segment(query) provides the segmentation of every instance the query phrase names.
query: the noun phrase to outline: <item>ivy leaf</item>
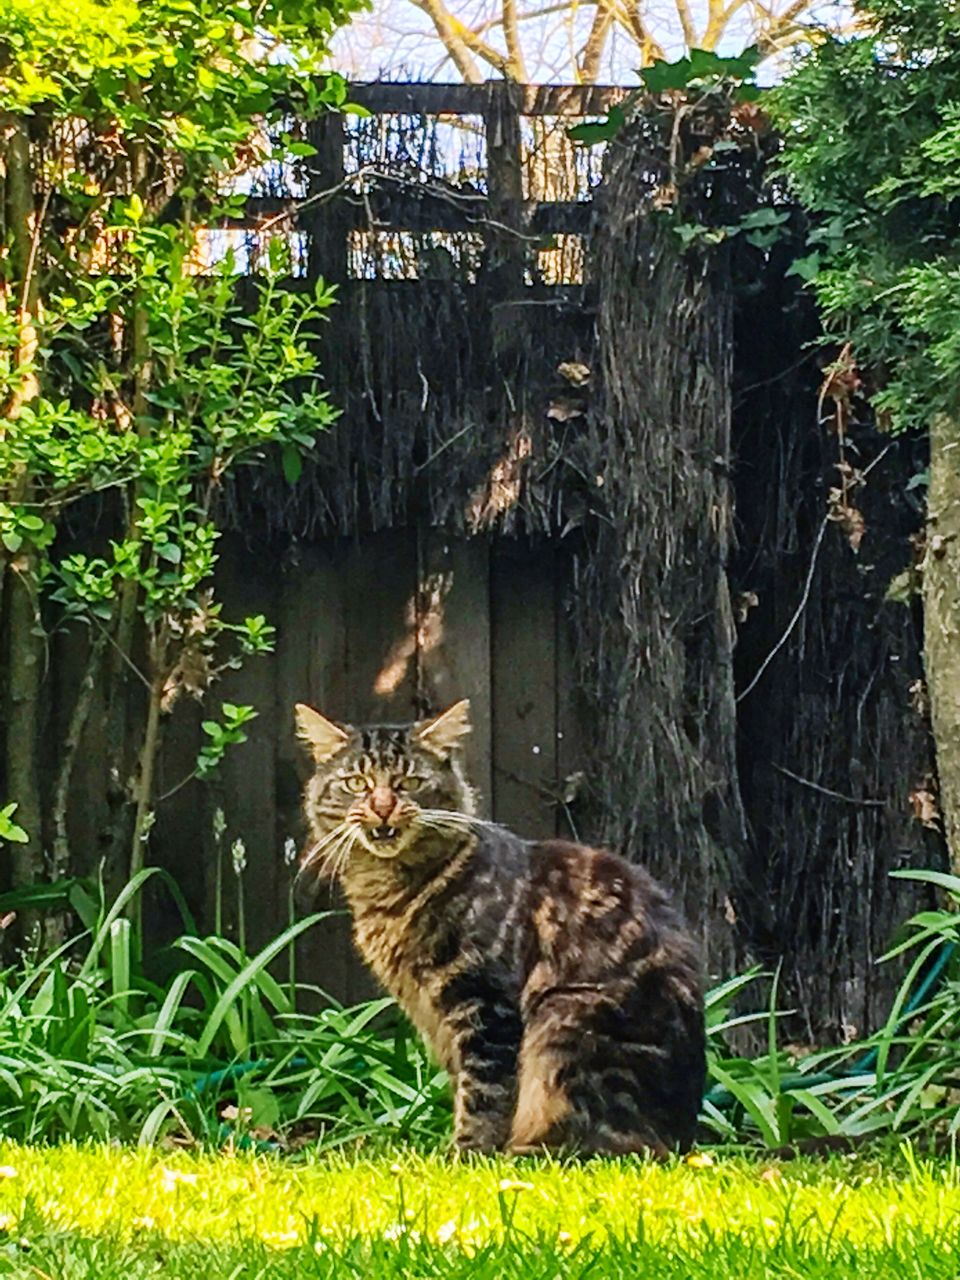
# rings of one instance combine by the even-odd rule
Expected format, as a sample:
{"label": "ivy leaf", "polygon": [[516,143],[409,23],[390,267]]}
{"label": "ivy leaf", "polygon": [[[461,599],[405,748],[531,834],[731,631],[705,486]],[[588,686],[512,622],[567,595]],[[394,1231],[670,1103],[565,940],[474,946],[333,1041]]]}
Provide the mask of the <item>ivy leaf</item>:
{"label": "ivy leaf", "polygon": [[708,76],[720,76],[726,73],[730,63],[735,60],[727,58],[722,58],[713,51],[699,48],[692,48],[689,55],[689,59],[691,78],[704,78]]}
{"label": "ivy leaf", "polygon": [[789,212],[768,207],[763,207],[752,211],[744,216],[739,223],[744,230],[778,227],[789,221],[790,216]]}
{"label": "ivy leaf", "polygon": [[692,77],[692,69],[690,59],[685,57],[671,63],[663,60],[656,61],[649,67],[640,71],[640,77],[644,85],[651,94],[658,95],[670,90],[679,90],[685,88]]}
{"label": "ivy leaf", "polygon": [[739,78],[746,79],[752,76],[756,68],[764,58],[758,46],[754,44],[744,49],[739,55],[722,59],[725,64],[725,74],[733,78]]}
{"label": "ivy leaf", "polygon": [[615,137],[627,122],[623,108],[615,104],[610,110],[605,121],[589,122],[574,126],[567,130],[568,135],[572,140],[592,145],[608,141]]}
{"label": "ivy leaf", "polygon": [[807,284],[813,281],[819,273],[821,268],[821,256],[818,250],[810,254],[800,258],[795,259],[785,272],[785,278],[797,277]]}

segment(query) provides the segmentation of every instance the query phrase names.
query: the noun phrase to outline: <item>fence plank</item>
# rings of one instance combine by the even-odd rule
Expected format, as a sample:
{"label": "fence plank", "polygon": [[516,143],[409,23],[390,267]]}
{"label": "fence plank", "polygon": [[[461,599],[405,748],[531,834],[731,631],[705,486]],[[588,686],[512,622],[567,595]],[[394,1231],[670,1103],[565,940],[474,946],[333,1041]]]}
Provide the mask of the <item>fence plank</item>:
{"label": "fence plank", "polygon": [[[453,538],[439,530],[423,529],[420,534],[420,566],[421,608],[420,683],[420,695],[427,710],[439,710],[466,696],[470,698],[473,730],[467,742],[466,756],[469,776],[480,792],[480,813],[490,817],[492,791],[489,560],[489,545],[484,539],[469,541]],[[439,607],[433,618],[428,611],[435,600]]]}
{"label": "fence plank", "polygon": [[298,220],[308,233],[309,239],[307,274],[311,281],[321,277],[333,283],[340,283],[347,278],[347,236],[352,218],[342,198],[322,199],[323,193],[334,192],[344,180],[345,167],[344,148],[346,139],[343,118],[337,112],[328,112],[308,124],[308,139],[317,151],[309,172],[308,195],[312,203],[299,214]]}
{"label": "fence plank", "polygon": [[[342,234],[359,227],[395,231],[482,232],[494,216],[486,196],[465,191],[433,189],[426,183],[410,183],[408,187],[384,185],[387,180],[371,175],[362,198],[349,190],[317,209],[298,200],[255,196],[248,197],[242,215],[218,220],[218,226],[256,230],[261,222],[278,219],[311,230],[319,222],[324,250],[318,261],[319,273],[331,279],[337,267],[325,246],[333,233],[329,228],[331,206],[336,205]],[[532,201],[518,200],[508,211],[510,220],[525,228],[524,234],[535,236],[562,233],[589,235],[593,213],[592,202],[585,200]]]}
{"label": "fence plank", "polygon": [[556,787],[556,644],[553,569],[554,553],[551,546],[501,543],[494,550],[491,568],[493,758],[494,817],[522,835],[545,837],[555,832],[555,807],[551,797]]}
{"label": "fence plank", "polygon": [[358,720],[376,722],[407,721],[416,716],[416,595],[417,567],[416,534],[410,529],[369,535],[360,540],[346,543],[342,564],[347,641],[347,692],[351,716]]}
{"label": "fence plank", "polygon": [[[247,935],[250,946],[262,947],[274,936],[281,921],[278,906],[282,862],[277,848],[275,779],[276,747],[279,735],[274,660],[251,657],[240,671],[226,672],[209,709],[214,710],[222,700],[253,705],[259,714],[248,728],[248,741],[229,749],[219,770],[218,784],[230,801],[226,808],[227,840],[242,836],[248,859],[243,885],[247,906]],[[219,572],[219,591],[225,618],[236,619],[262,612],[269,620],[276,616],[277,584],[274,574],[249,572],[251,550],[239,536],[222,539]],[[224,916],[236,937],[237,915],[234,872],[228,864],[224,878],[226,886]]]}
{"label": "fence plank", "polygon": [[569,559],[559,551],[556,557],[555,591],[557,744],[556,749],[557,792],[565,800],[557,809],[557,835],[577,840],[587,840],[589,836],[582,817],[583,803],[589,780],[589,763],[585,751],[587,740],[587,712],[583,695],[578,682],[572,624],[567,612],[567,599],[571,577]]}
{"label": "fence plank", "polygon": [[[277,768],[278,841],[281,847],[289,836],[302,835],[300,787],[309,772],[309,763],[295,740],[293,707],[298,702],[306,702],[334,718],[346,718],[350,709],[347,694],[345,609],[343,599],[345,582],[334,542],[301,545],[282,574],[278,613],[277,682],[279,733]],[[338,1000],[350,1001],[360,963],[351,946],[349,921],[342,895],[326,883],[312,894],[308,885],[304,887],[299,910],[339,911],[340,915],[329,919],[301,938],[297,946],[297,972],[300,980],[318,986]],[[285,867],[287,878],[293,872]]]}
{"label": "fence plank", "polygon": [[[503,81],[491,81],[480,85],[424,83],[357,83],[350,86],[348,99],[375,114],[434,115],[482,115],[486,107],[490,84],[499,85]],[[598,85],[515,85],[520,115],[579,116],[601,114],[625,97],[628,90],[620,86]]]}

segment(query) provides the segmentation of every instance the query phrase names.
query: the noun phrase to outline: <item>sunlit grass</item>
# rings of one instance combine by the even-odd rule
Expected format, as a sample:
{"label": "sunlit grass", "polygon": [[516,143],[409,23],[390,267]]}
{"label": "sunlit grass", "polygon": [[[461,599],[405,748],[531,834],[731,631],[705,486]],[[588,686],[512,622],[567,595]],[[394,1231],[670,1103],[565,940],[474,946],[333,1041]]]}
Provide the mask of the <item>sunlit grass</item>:
{"label": "sunlit grass", "polygon": [[0,1275],[98,1278],[195,1275],[243,1280],[264,1276],[592,1276],[955,1276],[960,1270],[960,1178],[953,1160],[919,1160],[906,1147],[883,1156],[788,1162],[702,1155],[664,1167],[631,1160],[566,1165],[550,1161],[469,1160],[457,1163],[438,1155],[306,1157],[298,1163],[267,1156],[197,1154],[68,1145],[43,1149],[0,1144]]}

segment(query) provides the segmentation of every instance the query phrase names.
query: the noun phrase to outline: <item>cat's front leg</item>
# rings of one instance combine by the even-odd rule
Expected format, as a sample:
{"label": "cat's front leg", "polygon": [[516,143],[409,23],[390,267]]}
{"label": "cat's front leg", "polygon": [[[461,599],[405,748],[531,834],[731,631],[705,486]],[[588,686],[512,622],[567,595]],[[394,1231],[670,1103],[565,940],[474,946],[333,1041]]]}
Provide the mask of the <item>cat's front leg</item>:
{"label": "cat's front leg", "polygon": [[452,1017],[457,1024],[454,1114],[454,1138],[460,1149],[490,1152],[504,1149],[509,1139],[517,1091],[517,1064],[522,1033],[522,1025],[518,1005],[503,992],[491,998],[456,1010]]}

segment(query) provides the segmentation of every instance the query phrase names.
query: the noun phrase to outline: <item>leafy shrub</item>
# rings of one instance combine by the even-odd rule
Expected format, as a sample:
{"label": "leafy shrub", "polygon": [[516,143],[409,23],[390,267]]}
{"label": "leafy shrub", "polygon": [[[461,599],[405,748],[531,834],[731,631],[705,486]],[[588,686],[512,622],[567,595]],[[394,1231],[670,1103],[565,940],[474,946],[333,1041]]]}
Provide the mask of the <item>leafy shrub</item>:
{"label": "leafy shrub", "polygon": [[142,971],[133,927],[124,910],[158,869],[149,867],[133,878],[109,908],[75,885],[71,900],[88,927],[39,963],[28,960],[0,974],[0,1125],[7,1136],[28,1141],[92,1138],[152,1142],[168,1136],[200,1141],[278,1141],[290,1133],[307,1134],[329,1144],[384,1133],[420,1141],[435,1140],[446,1127],[445,1081],[402,1025],[387,1034],[381,1025],[393,1003],[385,999],[349,1009],[329,1000],[317,1015],[295,1010],[295,993],[272,976],[269,965],[323,916],[313,915],[293,924],[253,958],[228,939],[184,933],[172,946],[180,964],[166,988],[159,987]]}
{"label": "leafy shrub", "polygon": [[[292,924],[254,957],[227,937],[199,937],[173,882],[157,868],[144,869],[109,906],[79,882],[69,882],[56,901],[30,903],[60,909],[64,891],[86,930],[39,962],[28,959],[0,974],[0,1129],[23,1142],[89,1138],[153,1143],[161,1140],[293,1148],[308,1142],[328,1147],[361,1141],[406,1141],[422,1147],[441,1144],[450,1132],[450,1097],[444,1072],[437,1070],[388,997],[345,1008],[315,988],[277,981],[270,966],[324,916],[315,914]],[[751,1142],[774,1148],[808,1138],[960,1129],[960,979],[954,961],[960,912],[924,911],[907,922],[904,936],[885,957],[912,956],[885,1026],[867,1040],[794,1062],[779,1044],[776,975],[765,1011],[735,1012],[761,974],[756,968],[715,986],[706,997],[710,1081],[703,1112],[704,1129],[720,1142]],[[140,961],[135,929],[125,912],[151,876],[162,878],[179,903],[185,932],[172,943],[173,975],[163,987],[152,981]],[[767,1052],[753,1059],[730,1050],[729,1032],[758,1020],[766,1025]],[[960,878],[933,872],[898,872],[936,884],[960,906]],[[0,909],[15,905],[8,895],[0,899]],[[303,996],[320,1012],[305,1012]]]}

